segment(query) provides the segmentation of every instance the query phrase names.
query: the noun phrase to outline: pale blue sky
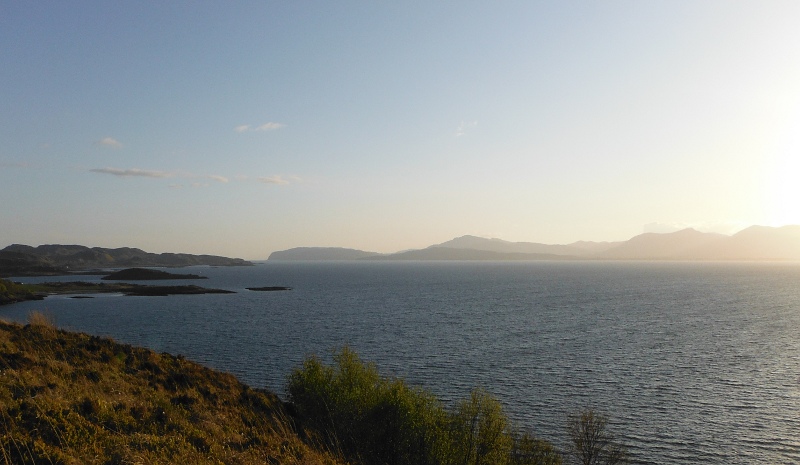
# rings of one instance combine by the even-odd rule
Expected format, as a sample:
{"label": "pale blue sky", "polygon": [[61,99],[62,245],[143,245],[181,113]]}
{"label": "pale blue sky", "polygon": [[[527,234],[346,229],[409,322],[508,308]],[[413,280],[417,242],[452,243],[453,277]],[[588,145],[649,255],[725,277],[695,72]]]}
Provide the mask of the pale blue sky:
{"label": "pale blue sky", "polygon": [[58,243],[265,258],[273,251],[299,246],[343,246],[385,252],[422,247],[466,234],[545,243],[622,240],[643,232],[685,227],[730,233],[750,224],[800,224],[800,1],[694,1],[498,2],[0,2],[0,195],[0,245]]}

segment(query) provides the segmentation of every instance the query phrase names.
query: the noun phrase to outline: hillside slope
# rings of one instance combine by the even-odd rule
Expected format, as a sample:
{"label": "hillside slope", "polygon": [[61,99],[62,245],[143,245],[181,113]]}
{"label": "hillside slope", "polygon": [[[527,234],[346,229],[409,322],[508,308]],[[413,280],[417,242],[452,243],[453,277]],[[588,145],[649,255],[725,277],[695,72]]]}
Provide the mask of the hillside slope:
{"label": "hillside slope", "polygon": [[253,266],[251,262],[242,259],[208,255],[197,255],[178,253],[150,253],[134,248],[118,248],[112,249],[96,247],[91,248],[78,245],[61,245],[53,244],[34,247],[20,244],[11,244],[0,251],[0,277],[48,274],[63,274],[69,272],[91,269],[105,268],[150,267],[178,267],[198,265],[221,266]]}
{"label": "hillside slope", "polygon": [[32,317],[33,323],[25,326],[0,322],[0,464],[46,463],[63,464],[91,463],[96,464],[148,463],[327,464],[340,463],[329,455],[309,447],[294,433],[282,403],[274,394],[245,386],[230,375],[213,371],[183,358],[116,343],[109,339],[57,330],[42,317]]}
{"label": "hillside slope", "polygon": [[599,257],[604,259],[639,260],[690,260],[707,258],[707,250],[714,247],[718,247],[729,237],[719,234],[700,232],[690,228],[670,233],[646,233],[636,236],[614,248],[601,253]]}

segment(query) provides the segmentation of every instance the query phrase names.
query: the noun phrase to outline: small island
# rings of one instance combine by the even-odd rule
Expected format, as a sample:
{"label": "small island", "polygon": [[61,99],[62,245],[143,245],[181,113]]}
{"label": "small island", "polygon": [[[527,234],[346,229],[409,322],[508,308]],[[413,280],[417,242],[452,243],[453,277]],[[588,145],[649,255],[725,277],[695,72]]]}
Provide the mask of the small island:
{"label": "small island", "polygon": [[193,274],[181,274],[171,273],[159,270],[144,268],[130,268],[115,272],[101,278],[103,280],[115,280],[119,281],[140,280],[166,280],[189,279],[209,279],[206,277]]}

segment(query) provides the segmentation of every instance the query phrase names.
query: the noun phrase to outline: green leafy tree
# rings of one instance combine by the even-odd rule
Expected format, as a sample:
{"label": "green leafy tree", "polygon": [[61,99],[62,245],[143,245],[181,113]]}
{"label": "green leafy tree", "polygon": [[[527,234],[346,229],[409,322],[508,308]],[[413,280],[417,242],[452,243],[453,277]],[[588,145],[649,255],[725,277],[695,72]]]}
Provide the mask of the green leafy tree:
{"label": "green leafy tree", "polygon": [[510,434],[508,418],[503,411],[500,403],[484,390],[476,389],[471,392],[470,398],[461,402],[454,416],[453,423],[453,437],[456,443],[454,448],[456,463],[462,465],[498,465],[508,463],[510,456],[513,442]]}
{"label": "green leafy tree", "polygon": [[513,445],[510,460],[510,465],[561,465],[563,461],[562,455],[550,442],[536,438],[527,433],[520,434],[513,435]]}
{"label": "green leafy tree", "polygon": [[400,379],[383,379],[373,364],[363,363],[352,349],[346,348],[334,354],[334,366],[326,366],[316,357],[308,358],[301,368],[290,373],[287,389],[288,399],[295,407],[304,425],[321,435],[327,446],[342,453],[348,460],[368,464],[438,464],[449,454],[447,436],[447,415],[437,400],[422,390],[409,387]]}
{"label": "green leafy tree", "polygon": [[408,386],[402,379],[380,377],[374,364],[362,362],[354,351],[346,347],[334,354],[334,364],[328,367],[317,357],[309,358],[289,376],[286,390],[290,403],[294,406],[300,427],[352,463],[370,465],[560,465],[560,456],[550,444],[527,435],[516,436],[511,433],[510,423],[499,402],[484,390],[476,390],[453,411],[449,413],[434,396],[424,390]]}

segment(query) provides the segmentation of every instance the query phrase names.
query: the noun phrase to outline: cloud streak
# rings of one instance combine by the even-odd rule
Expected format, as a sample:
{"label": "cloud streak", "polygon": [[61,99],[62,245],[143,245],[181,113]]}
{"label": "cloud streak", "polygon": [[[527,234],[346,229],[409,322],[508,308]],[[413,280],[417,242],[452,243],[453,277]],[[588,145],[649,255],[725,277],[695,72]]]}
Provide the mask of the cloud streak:
{"label": "cloud streak", "polygon": [[0,160],[0,168],[26,168],[29,166],[28,163],[20,162],[1,162]]}
{"label": "cloud streak", "polygon": [[174,174],[162,171],[144,170],[136,168],[124,169],[108,167],[104,168],[91,169],[88,171],[96,173],[112,175],[120,177],[136,177],[159,178],[169,178],[174,177]]}
{"label": "cloud streak", "polygon": [[[200,178],[217,182],[217,183],[226,184],[232,180],[228,177],[219,175],[199,175],[182,172],[173,172],[154,170],[145,170],[137,168],[124,168],[107,167],[103,168],[96,168],[87,170],[90,172],[99,174],[110,175],[121,178],[135,177],[161,179],[173,178],[191,180],[195,180]],[[273,185],[288,185],[299,181],[300,177],[292,176],[273,175],[260,177],[238,176],[233,179],[242,183],[251,180],[261,183]],[[189,182],[189,187],[209,187],[210,183],[201,181]],[[174,183],[169,186],[171,188],[179,188],[184,187],[184,184],[178,183]]]}
{"label": "cloud streak", "polygon": [[117,149],[122,148],[122,143],[112,137],[106,137],[96,142],[97,145],[99,145]]}
{"label": "cloud streak", "polygon": [[257,126],[253,126],[248,124],[236,126],[233,130],[238,133],[253,132],[261,132],[272,131],[280,129],[285,127],[286,125],[282,123],[276,122],[267,122]]}
{"label": "cloud streak", "polygon": [[285,125],[281,123],[273,122],[267,122],[255,128],[255,131],[270,131],[280,129],[284,127],[285,127]]}
{"label": "cloud streak", "polygon": [[258,177],[256,180],[261,183],[276,185],[286,185],[290,184],[290,181],[279,175],[275,175],[271,176]]}

